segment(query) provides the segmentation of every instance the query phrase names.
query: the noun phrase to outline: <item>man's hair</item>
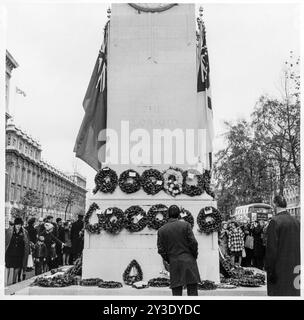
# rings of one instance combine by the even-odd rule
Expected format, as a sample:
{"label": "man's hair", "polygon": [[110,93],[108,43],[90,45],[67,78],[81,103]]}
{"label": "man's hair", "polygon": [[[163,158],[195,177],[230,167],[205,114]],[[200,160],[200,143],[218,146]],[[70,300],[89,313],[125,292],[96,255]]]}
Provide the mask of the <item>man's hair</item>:
{"label": "man's hair", "polygon": [[14,225],[19,225],[23,226],[23,221],[21,217],[16,217],[14,221]]}
{"label": "man's hair", "polygon": [[285,198],[281,195],[276,195],[273,200],[273,202],[277,207],[281,208],[285,208],[287,207],[287,203]]}
{"label": "man's hair", "polygon": [[49,215],[45,218],[48,220],[53,219],[53,216]]}
{"label": "man's hair", "polygon": [[61,218],[57,218],[56,221],[56,223],[58,223],[63,220]]}
{"label": "man's hair", "polygon": [[168,210],[168,214],[169,218],[178,218],[180,213],[180,210],[178,206],[176,205],[171,205]]}

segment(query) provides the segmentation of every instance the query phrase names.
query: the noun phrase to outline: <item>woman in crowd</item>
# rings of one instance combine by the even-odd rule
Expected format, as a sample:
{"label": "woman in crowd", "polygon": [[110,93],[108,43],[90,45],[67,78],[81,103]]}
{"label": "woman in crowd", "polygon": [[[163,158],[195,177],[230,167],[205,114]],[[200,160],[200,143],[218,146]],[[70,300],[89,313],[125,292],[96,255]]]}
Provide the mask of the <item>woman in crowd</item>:
{"label": "woman in crowd", "polygon": [[64,225],[64,238],[65,246],[63,249],[63,265],[69,265],[70,263],[71,245],[71,228],[69,222],[65,222]]}
{"label": "woman in crowd", "polygon": [[243,260],[242,266],[245,267],[251,267],[252,265],[253,256],[254,240],[252,235],[252,231],[253,227],[252,225],[248,223],[245,228],[245,232],[244,230],[245,235],[244,240],[244,244],[246,255],[246,256]]}
{"label": "woman in crowd", "polygon": [[232,263],[240,266],[242,261],[242,252],[244,248],[244,235],[242,231],[238,226],[239,225],[235,222],[231,222],[231,229],[228,235],[228,247],[232,257]]}
{"label": "woman in crowd", "polygon": [[222,226],[221,230],[219,234],[219,247],[224,257],[228,255],[228,235],[229,231],[228,230],[228,224],[225,220],[222,224]]}
{"label": "woman in crowd", "polygon": [[262,235],[263,229],[259,221],[255,221],[252,233],[254,241],[253,257],[254,259],[254,267],[258,268],[262,270],[264,267],[264,261],[265,249],[263,245]]}
{"label": "woman in crowd", "polygon": [[29,252],[29,240],[28,233],[23,226],[23,221],[20,217],[15,218],[13,227],[6,229],[5,242],[5,260],[6,268],[8,268],[7,283],[9,282],[10,272],[11,268],[13,271],[13,284],[17,282],[18,277],[18,282],[21,281],[21,273],[22,269],[26,269],[27,265],[28,258]]}
{"label": "woman in crowd", "polygon": [[44,242],[46,246],[47,250],[47,257],[46,262],[49,270],[53,269],[58,268],[58,264],[56,252],[56,243],[62,245],[60,246],[64,247],[64,243],[57,238],[54,234],[53,232],[54,228],[54,224],[48,222],[44,224],[44,231],[41,235],[44,237]]}

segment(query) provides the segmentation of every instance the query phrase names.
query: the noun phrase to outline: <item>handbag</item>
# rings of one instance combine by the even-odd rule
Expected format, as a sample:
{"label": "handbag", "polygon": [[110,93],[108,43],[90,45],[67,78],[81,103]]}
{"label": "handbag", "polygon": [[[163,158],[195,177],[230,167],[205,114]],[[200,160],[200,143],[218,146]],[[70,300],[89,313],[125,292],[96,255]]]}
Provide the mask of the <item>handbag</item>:
{"label": "handbag", "polygon": [[244,246],[249,249],[253,249],[254,247],[254,240],[253,236],[248,235],[246,238]]}
{"label": "handbag", "polygon": [[33,261],[32,254],[29,254],[28,257],[27,264],[27,268],[33,268],[34,264]]}

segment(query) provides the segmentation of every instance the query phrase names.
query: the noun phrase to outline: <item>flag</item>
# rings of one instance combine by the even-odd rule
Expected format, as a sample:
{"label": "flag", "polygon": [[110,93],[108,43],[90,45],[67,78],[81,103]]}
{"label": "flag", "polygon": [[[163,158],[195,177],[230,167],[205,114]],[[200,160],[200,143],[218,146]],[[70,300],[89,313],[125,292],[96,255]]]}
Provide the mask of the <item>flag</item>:
{"label": "flag", "polygon": [[[206,38],[206,33],[204,24],[202,20],[198,18],[198,32],[197,55],[197,105],[199,117],[199,129],[206,129],[206,141],[200,141],[200,155],[203,160],[203,162],[211,168],[212,164],[213,138],[214,138],[213,119],[212,101],[211,97],[210,78],[210,71],[208,51],[207,47]],[[202,144],[205,144],[205,148],[203,148]],[[203,153],[205,149],[206,153],[204,155]]]}
{"label": "flag", "polygon": [[[106,143],[106,138],[104,135],[102,141],[98,141],[98,136],[101,130],[105,130],[107,122],[107,51],[108,41],[109,23],[108,21],[104,29],[104,39],[95,64],[92,74],[83,102],[83,106],[85,113],[76,141],[74,148],[74,152],[76,153],[76,157],[80,158],[97,171],[101,168],[101,162],[105,160],[105,150],[100,148]],[[104,151],[100,155],[100,150]]]}
{"label": "flag", "polygon": [[22,90],[16,86],[16,93],[19,94],[24,95],[22,96],[26,97],[26,93]]}

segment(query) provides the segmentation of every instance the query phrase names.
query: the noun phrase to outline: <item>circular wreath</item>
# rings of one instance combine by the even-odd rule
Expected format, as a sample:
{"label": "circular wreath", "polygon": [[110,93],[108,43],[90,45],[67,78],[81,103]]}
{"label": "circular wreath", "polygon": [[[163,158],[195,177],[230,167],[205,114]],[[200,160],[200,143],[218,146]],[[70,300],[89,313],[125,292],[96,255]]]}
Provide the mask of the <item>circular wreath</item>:
{"label": "circular wreath", "polygon": [[166,287],[170,286],[170,280],[166,278],[157,277],[159,278],[154,278],[148,281],[148,285],[152,287]]}
{"label": "circular wreath", "polygon": [[98,287],[103,288],[120,288],[122,287],[122,283],[114,281],[101,281],[100,283],[99,281]]}
{"label": "circular wreath", "polygon": [[97,223],[93,224],[92,225],[89,221],[94,211],[95,212],[98,208],[99,210],[99,207],[94,201],[90,206],[85,216],[84,221],[84,227],[89,233],[94,234],[99,234],[101,230],[101,226],[99,222],[99,220]]}
{"label": "circular wreath", "polygon": [[80,282],[80,285],[83,286],[98,286],[100,282],[103,282],[103,280],[99,278],[90,278],[86,279],[82,279]]}
{"label": "circular wreath", "polygon": [[[199,230],[204,233],[209,234],[213,232],[219,231],[221,227],[222,218],[220,213],[216,208],[212,207],[206,207],[201,209],[198,215],[197,219],[197,223],[199,227]],[[210,209],[213,211],[209,214],[206,214],[205,210],[209,210]],[[209,218],[211,219],[209,221],[208,217]]]}
{"label": "circular wreath", "polygon": [[[188,170],[183,172],[183,183],[182,190],[183,188],[183,193],[192,197],[194,196],[198,196],[202,194],[204,190],[204,181],[203,177],[200,173],[200,172],[194,169],[190,169]],[[191,182],[195,181],[196,179],[196,184],[191,184]]]}
{"label": "circular wreath", "polygon": [[205,172],[203,174],[203,181],[204,189],[208,195],[209,195],[214,198],[215,197],[215,193],[212,191],[210,186],[211,182],[211,174],[210,170],[205,170]]}
{"label": "circular wreath", "polygon": [[136,192],[140,189],[141,183],[140,175],[134,170],[130,169],[121,173],[120,177],[119,178],[119,185],[122,191],[129,194],[132,193]]}
{"label": "circular wreath", "polygon": [[[125,228],[130,232],[137,232],[142,230],[146,227],[147,223],[147,217],[146,213],[140,206],[136,205],[134,205],[125,210]],[[134,222],[134,218],[137,218],[137,222]],[[142,217],[138,220],[137,216],[141,216]]]}
{"label": "circular wreath", "polygon": [[[133,285],[133,283],[144,280],[143,279],[143,274],[142,270],[140,266],[136,260],[132,260],[126,269],[123,274],[123,280],[125,284],[129,285]],[[131,277],[130,273],[133,267],[134,268],[137,270],[137,274],[132,276]]]}
{"label": "circular wreath", "polygon": [[113,193],[115,190],[117,186],[118,182],[118,177],[115,171],[109,168],[110,167],[105,167],[100,170],[96,175],[94,181],[95,179],[95,189],[93,190],[93,194],[95,194],[100,190],[101,192],[108,193]]}
{"label": "circular wreath", "polygon": [[[112,207],[105,210],[105,212],[101,215],[100,216],[99,221],[102,228],[106,231],[110,233],[115,234],[119,233],[123,228],[124,227],[125,219],[124,214],[122,210],[116,207]],[[115,217],[114,218],[114,219],[111,218]]]}
{"label": "circular wreath", "polygon": [[174,196],[174,197],[179,194],[182,193],[183,177],[183,172],[182,170],[178,168],[173,168],[171,167],[165,171],[163,175],[164,181],[164,190],[170,195]]}
{"label": "circular wreath", "polygon": [[190,211],[186,210],[187,209],[182,208],[180,212],[179,219],[183,219],[184,220],[190,224],[193,229],[194,226],[194,219]]}
{"label": "circular wreath", "polygon": [[161,172],[155,169],[148,169],[143,172],[141,178],[141,184],[145,192],[150,195],[154,195],[156,194],[163,189],[163,185],[164,181]]}
{"label": "circular wreath", "polygon": [[[168,221],[168,207],[162,204],[158,204],[154,205],[149,209],[147,214],[148,222],[147,224],[149,228],[151,228],[155,230],[157,230],[162,226]],[[159,219],[157,218],[158,214],[162,214],[163,218],[164,219]]]}

